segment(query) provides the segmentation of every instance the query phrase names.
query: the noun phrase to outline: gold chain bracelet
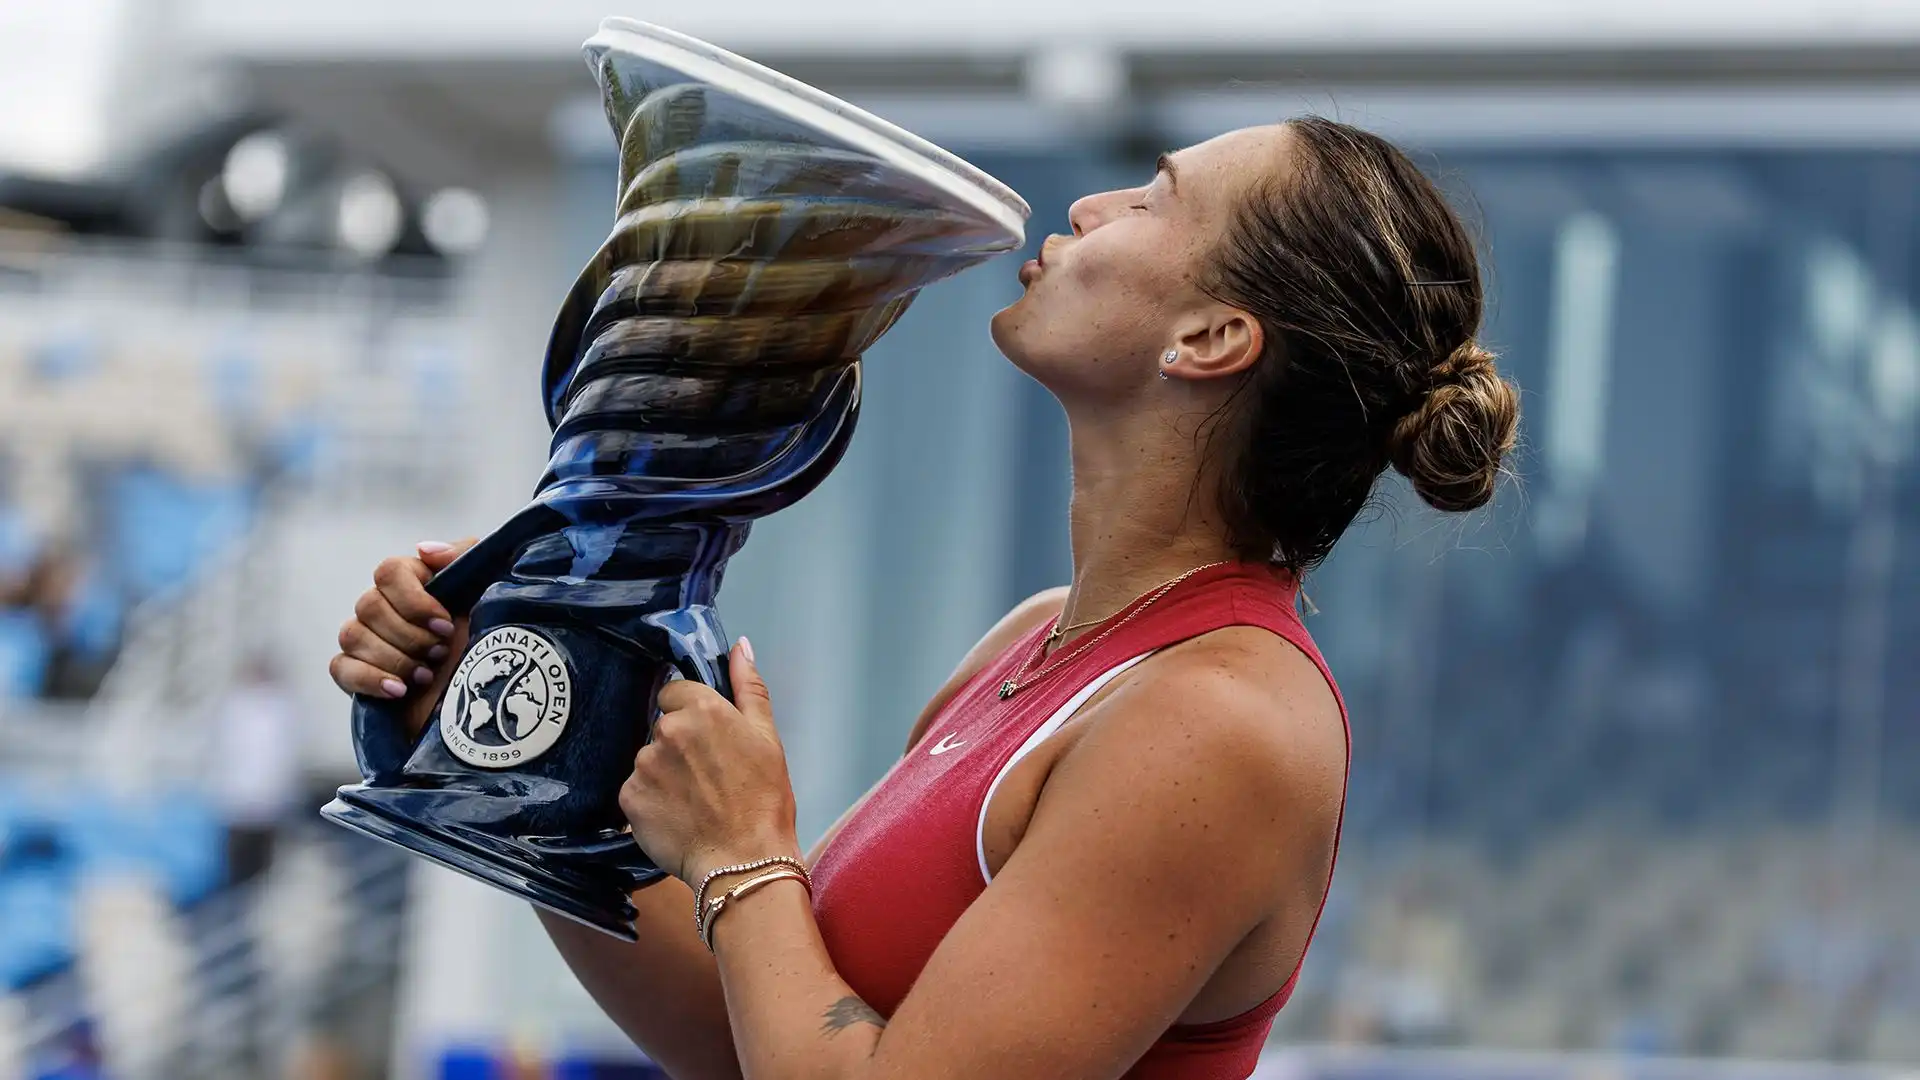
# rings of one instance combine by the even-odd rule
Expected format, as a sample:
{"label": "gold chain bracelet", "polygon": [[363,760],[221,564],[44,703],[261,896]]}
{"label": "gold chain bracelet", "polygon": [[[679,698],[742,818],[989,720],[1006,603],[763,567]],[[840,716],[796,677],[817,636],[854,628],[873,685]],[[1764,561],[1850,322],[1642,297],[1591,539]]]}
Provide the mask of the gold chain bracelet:
{"label": "gold chain bracelet", "polygon": [[744,881],[706,902],[699,928],[701,940],[711,953],[713,949],[712,932],[718,917],[730,903],[767,884],[781,880],[798,880],[811,896],[811,883],[804,874],[793,869],[782,866]]}
{"label": "gold chain bracelet", "polygon": [[697,931],[703,926],[707,894],[711,884],[716,878],[734,873],[741,873],[777,865],[786,865],[799,873],[811,893],[811,880],[805,864],[798,859],[788,856],[772,856],[745,863],[719,867],[704,875],[696,890],[694,917]]}

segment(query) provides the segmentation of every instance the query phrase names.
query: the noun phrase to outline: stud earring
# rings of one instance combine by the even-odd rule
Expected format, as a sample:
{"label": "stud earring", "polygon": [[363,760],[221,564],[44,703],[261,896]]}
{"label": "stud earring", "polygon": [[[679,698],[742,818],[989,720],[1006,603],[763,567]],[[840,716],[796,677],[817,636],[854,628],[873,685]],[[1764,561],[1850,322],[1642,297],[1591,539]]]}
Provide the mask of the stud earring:
{"label": "stud earring", "polygon": [[1178,355],[1176,350],[1170,349],[1162,355],[1162,362],[1166,364],[1170,364],[1175,362]]}

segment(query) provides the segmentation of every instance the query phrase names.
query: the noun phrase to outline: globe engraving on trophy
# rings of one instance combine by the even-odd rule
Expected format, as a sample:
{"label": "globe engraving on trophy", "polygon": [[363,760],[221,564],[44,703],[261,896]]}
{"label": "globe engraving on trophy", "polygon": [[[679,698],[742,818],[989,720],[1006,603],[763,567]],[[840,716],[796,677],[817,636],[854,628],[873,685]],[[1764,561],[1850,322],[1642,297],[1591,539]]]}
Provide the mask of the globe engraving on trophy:
{"label": "globe engraving on trophy", "polygon": [[485,768],[509,766],[538,757],[552,747],[564,729],[571,710],[571,679],[566,667],[546,641],[530,631],[502,627],[469,649],[457,667],[437,715],[441,736],[449,751],[466,763]]}
{"label": "globe engraving on trophy", "polygon": [[713,605],[728,559],[746,540],[752,522],[805,496],[845,452],[861,402],[861,354],[892,326],[923,287],[1021,244],[1027,207],[1012,191],[946,151],[803,84],[693,39],[641,23],[609,19],[585,47],[619,151],[612,231],[568,290],[552,329],[539,384],[553,440],[532,501],[429,583],[449,610],[470,615],[470,642],[426,731],[409,741],[394,703],[356,698],[353,732],[364,782],[344,788],[323,812],[338,821],[614,934],[632,937],[630,891],[661,876],[633,842],[616,795],[646,734],[658,688],[675,673],[727,690],[725,634]]}

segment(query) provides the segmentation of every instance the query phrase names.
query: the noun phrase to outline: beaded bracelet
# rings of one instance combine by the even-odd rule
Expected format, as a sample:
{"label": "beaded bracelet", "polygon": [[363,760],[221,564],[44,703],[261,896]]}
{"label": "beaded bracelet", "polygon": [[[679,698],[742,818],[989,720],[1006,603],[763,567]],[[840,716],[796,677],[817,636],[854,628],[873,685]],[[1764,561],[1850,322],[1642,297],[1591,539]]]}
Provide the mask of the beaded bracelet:
{"label": "beaded bracelet", "polygon": [[712,933],[718,917],[731,902],[740,898],[764,885],[781,880],[798,880],[811,896],[811,885],[805,875],[790,868],[782,867],[750,878],[708,901],[699,929],[701,940],[711,953],[713,949]]}
{"label": "beaded bracelet", "polygon": [[704,875],[696,890],[695,905],[695,922],[697,932],[704,926],[707,893],[714,879],[729,874],[761,869],[776,865],[785,865],[797,871],[811,894],[811,880],[806,867],[800,860],[787,856],[772,856],[750,862],[716,868]]}

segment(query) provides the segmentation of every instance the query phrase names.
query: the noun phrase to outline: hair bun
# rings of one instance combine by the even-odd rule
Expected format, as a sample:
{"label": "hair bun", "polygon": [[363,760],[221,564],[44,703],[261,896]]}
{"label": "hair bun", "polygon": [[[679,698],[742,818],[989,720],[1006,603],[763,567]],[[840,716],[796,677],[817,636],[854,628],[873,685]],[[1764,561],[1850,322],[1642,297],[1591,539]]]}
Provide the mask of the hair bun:
{"label": "hair bun", "polygon": [[1432,387],[1419,407],[1398,420],[1388,443],[1389,460],[1427,504],[1443,511],[1468,511],[1484,505],[1491,499],[1505,457],[1515,444],[1519,410],[1518,393],[1496,370],[1495,355],[1469,340],[1431,369]]}

